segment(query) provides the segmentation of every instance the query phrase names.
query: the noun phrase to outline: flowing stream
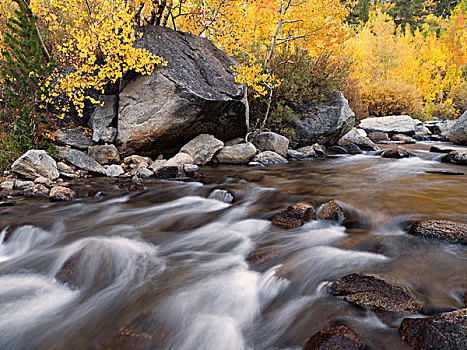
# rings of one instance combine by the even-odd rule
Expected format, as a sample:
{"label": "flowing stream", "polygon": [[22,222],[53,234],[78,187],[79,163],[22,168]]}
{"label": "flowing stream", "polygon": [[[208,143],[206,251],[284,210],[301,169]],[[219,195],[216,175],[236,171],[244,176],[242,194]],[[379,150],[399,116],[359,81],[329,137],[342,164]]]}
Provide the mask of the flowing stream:
{"label": "flowing stream", "polygon": [[[72,183],[78,193],[102,191],[105,197],[80,199],[69,203],[53,203],[18,199],[16,206],[0,210],[0,349],[15,350],[81,349],[85,350],[150,349],[190,350],[301,349],[306,339],[324,327],[335,324],[345,324],[356,331],[370,349],[407,349],[399,339],[397,329],[380,321],[373,312],[338,300],[326,292],[326,283],[353,272],[373,273],[390,277],[410,288],[424,305],[423,314],[431,314],[462,307],[462,297],[465,292],[467,251],[464,247],[410,236],[406,234],[407,223],[416,218],[442,218],[467,222],[467,175],[451,175],[438,172],[467,173],[467,168],[439,163],[440,155],[428,152],[430,143],[418,143],[408,148],[416,157],[401,160],[387,159],[369,154],[303,161],[257,168],[238,166],[211,166],[201,168],[201,182],[147,180],[144,192],[130,193],[120,186],[122,181],[96,178]],[[299,229],[286,230],[270,224],[275,213],[296,202],[305,201],[318,206],[332,199],[338,200],[346,210],[346,225],[314,220]],[[249,261],[248,256],[256,248],[269,255],[261,261]],[[72,274],[74,283],[65,283],[55,276]]]}

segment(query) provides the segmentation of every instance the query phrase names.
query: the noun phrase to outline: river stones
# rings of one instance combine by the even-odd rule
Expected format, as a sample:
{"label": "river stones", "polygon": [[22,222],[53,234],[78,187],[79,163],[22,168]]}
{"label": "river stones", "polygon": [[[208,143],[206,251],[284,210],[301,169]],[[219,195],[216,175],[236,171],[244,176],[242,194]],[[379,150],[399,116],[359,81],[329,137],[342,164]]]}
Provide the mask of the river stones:
{"label": "river stones", "polygon": [[124,172],[123,168],[119,165],[115,164],[111,165],[106,169],[106,176],[109,177],[117,177],[124,174]]}
{"label": "river stones", "polygon": [[360,124],[360,128],[362,128],[368,132],[382,132],[390,134],[400,134],[415,135],[415,126],[414,119],[407,115],[400,115],[398,116],[372,117],[361,120]]}
{"label": "river stones", "polygon": [[35,184],[35,185],[28,189],[24,190],[23,195],[24,197],[29,198],[45,198],[49,197],[49,189],[45,186],[41,184]]}
{"label": "river stones", "polygon": [[415,350],[452,350],[467,349],[467,308],[439,314],[435,316],[423,318],[405,318],[402,322],[399,329],[399,333],[402,340]]}
{"label": "river stones", "polygon": [[285,158],[278,154],[272,151],[265,151],[255,156],[252,160],[253,163],[268,164],[279,164],[288,163],[288,162]]}
{"label": "river stones", "polygon": [[463,114],[452,126],[449,130],[447,134],[447,138],[454,143],[467,146],[467,111],[463,113]]}
{"label": "river stones", "polygon": [[355,332],[349,328],[343,325],[327,327],[312,336],[306,343],[303,348],[303,350],[364,350],[365,348],[364,344]]}
{"label": "river stones", "polygon": [[408,233],[415,236],[431,239],[443,240],[451,243],[456,244],[467,245],[467,224],[456,222],[444,220],[422,220],[424,221],[419,221],[412,225]]}
{"label": "river stones", "polygon": [[251,141],[256,147],[262,151],[272,151],[284,157],[288,155],[287,154],[289,143],[289,139],[281,135],[277,134],[273,132],[263,132],[254,136]]}
{"label": "river stones", "polygon": [[297,203],[288,207],[287,209],[276,214],[273,219],[272,224],[286,228],[297,228],[302,226],[313,217],[314,213],[314,209],[311,205],[304,203]]}
{"label": "river stones", "polygon": [[391,141],[399,142],[407,144],[413,144],[417,141],[415,139],[407,135],[401,134],[396,134],[391,137]]}
{"label": "river stones", "polygon": [[387,158],[393,158],[398,159],[405,158],[409,157],[409,154],[406,149],[405,149],[401,147],[396,147],[391,149],[390,149],[383,152],[382,157]]}
{"label": "river stones", "polygon": [[348,154],[361,154],[362,152],[362,151],[359,146],[353,143],[348,143],[343,146],[342,147],[346,150]]}
{"label": "river stones", "polygon": [[54,186],[50,191],[49,195],[51,202],[69,201],[75,198],[76,194],[74,191],[68,188],[61,186]]}
{"label": "river stones", "polygon": [[332,200],[332,201],[326,203],[319,209],[317,217],[319,220],[338,221],[338,222],[343,221],[344,217],[344,213],[342,209],[336,201]]}
{"label": "river stones", "polygon": [[186,153],[181,153],[183,152],[176,154],[175,156],[171,158],[166,162],[163,164],[166,166],[177,166],[187,164],[193,164],[194,162],[193,158],[188,154]]}
{"label": "river stones", "polygon": [[100,164],[111,164],[120,162],[120,157],[117,148],[113,145],[96,145],[98,146],[93,146],[88,149],[88,154],[93,158]]}
{"label": "river stones", "polygon": [[[353,128],[338,141],[338,145],[340,146],[344,146],[348,144],[354,144],[358,146],[361,150],[372,151],[376,151],[379,149],[378,148],[368,137],[360,135],[359,131],[355,128]],[[364,133],[365,136],[366,134],[365,130],[360,130]]]}
{"label": "river stones", "polygon": [[379,278],[372,276],[358,274],[354,273],[343,277],[340,279],[331,283],[328,287],[328,292],[338,298],[360,306],[374,308],[387,311],[416,313],[422,308],[414,299],[408,290],[403,287],[393,285]]}
{"label": "river stones", "polygon": [[43,150],[29,150],[19,158],[12,164],[11,169],[16,173],[26,178],[30,179],[34,179],[41,176],[46,177],[52,180],[56,179],[60,176],[55,160],[51,157]]}
{"label": "river stones", "polygon": [[69,146],[84,150],[93,145],[92,141],[79,129],[61,129],[57,130],[55,140],[60,144]]}
{"label": "river stones", "polygon": [[447,163],[451,163],[461,165],[467,165],[467,153],[466,149],[461,151],[453,151],[444,156],[441,160],[442,162]]}
{"label": "river stones", "polygon": [[252,143],[243,143],[231,146],[226,146],[220,150],[216,157],[219,163],[234,164],[247,164],[251,159],[255,157],[257,149]]}
{"label": "river stones", "polygon": [[279,251],[277,248],[269,247],[259,247],[249,253],[247,259],[250,263],[254,265],[258,265],[269,261],[279,256]]}
{"label": "river stones", "polygon": [[192,164],[201,165],[206,164],[211,161],[216,152],[217,152],[224,147],[224,143],[213,136],[208,134],[200,134],[181,148],[180,152],[189,154],[193,160]]}
{"label": "river stones", "polygon": [[124,158],[124,163],[128,164],[132,164],[137,165],[141,163],[145,163],[147,166],[152,163],[152,162],[151,158],[137,155],[132,155]]}
{"label": "river stones", "polygon": [[77,150],[71,149],[66,155],[66,160],[73,165],[80,169],[95,173],[101,174],[105,175],[105,168],[90,156],[87,154]]}
{"label": "river stones", "polygon": [[368,135],[368,137],[372,142],[377,143],[389,141],[389,137],[387,133],[383,132],[370,132]]}
{"label": "river stones", "polygon": [[156,170],[154,174],[156,178],[163,179],[169,179],[180,178],[184,177],[184,167],[183,165],[175,166],[177,165],[172,166],[168,166],[164,165]]}

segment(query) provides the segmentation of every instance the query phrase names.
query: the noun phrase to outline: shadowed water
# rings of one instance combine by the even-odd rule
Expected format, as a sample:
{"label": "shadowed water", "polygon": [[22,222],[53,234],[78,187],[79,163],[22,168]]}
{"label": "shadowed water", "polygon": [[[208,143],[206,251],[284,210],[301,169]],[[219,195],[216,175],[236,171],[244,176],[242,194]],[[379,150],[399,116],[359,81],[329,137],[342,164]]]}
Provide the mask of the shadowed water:
{"label": "shadowed water", "polygon": [[[467,222],[467,175],[436,175],[426,171],[467,172],[467,168],[439,163],[439,155],[426,152],[430,144],[416,144],[409,149],[417,156],[403,160],[385,159],[371,155],[343,156],[258,168],[235,166],[214,166],[202,168],[201,182],[151,180],[145,183],[146,190],[140,193],[128,193],[117,180],[99,179],[73,183],[74,189],[83,195],[92,190],[106,193],[104,198],[87,198],[68,203],[19,200],[15,207],[0,210],[0,349],[168,349],[175,350],[208,349],[300,349],[307,338],[324,327],[344,323],[356,331],[370,349],[405,349],[398,336],[397,329],[380,321],[373,312],[338,300],[325,291],[328,282],[354,272],[376,273],[409,287],[424,306],[422,312],[428,314],[462,307],[466,284],[467,251],[464,247],[408,236],[405,229],[410,220],[421,217],[445,218]],[[346,225],[313,220],[299,229],[286,230],[270,225],[274,213],[297,201],[306,201],[317,206],[332,199],[338,199],[346,211]],[[121,331],[142,318],[142,334],[158,334],[151,342]],[[73,266],[74,283],[63,283],[56,277],[71,258],[76,262]],[[248,254],[258,248],[271,253],[269,258],[259,262],[249,262]],[[229,195],[220,189],[229,191],[235,199],[233,204]]]}

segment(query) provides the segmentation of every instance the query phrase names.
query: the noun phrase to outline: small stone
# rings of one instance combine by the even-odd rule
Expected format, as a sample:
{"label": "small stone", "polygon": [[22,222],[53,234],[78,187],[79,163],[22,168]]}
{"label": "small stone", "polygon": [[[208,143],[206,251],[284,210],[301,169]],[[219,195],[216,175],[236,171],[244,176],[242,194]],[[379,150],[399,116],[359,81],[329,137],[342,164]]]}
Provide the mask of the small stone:
{"label": "small stone", "polygon": [[221,163],[228,164],[247,164],[251,159],[255,157],[257,149],[252,143],[243,143],[232,146],[226,146],[219,151],[216,156],[217,160]]}
{"label": "small stone", "polygon": [[191,178],[200,176],[199,175],[199,168],[197,165],[191,164],[186,164],[183,166],[184,172],[186,177],[191,177]]}
{"label": "small stone", "polygon": [[149,157],[145,157],[136,155],[132,155],[124,158],[124,163],[129,164],[135,164],[137,165],[141,163],[145,163],[147,167],[148,165],[152,163],[152,161]]}
{"label": "small stone", "polygon": [[365,348],[364,344],[355,332],[343,325],[327,327],[323,329],[309,338],[303,348],[303,350],[364,350]]}
{"label": "small stone", "polygon": [[1,183],[0,188],[4,190],[13,190],[15,183],[14,181],[5,181]]}
{"label": "small stone", "polygon": [[224,147],[224,143],[213,136],[208,134],[200,134],[188,143],[181,148],[180,153],[186,153],[190,155],[193,160],[191,163],[198,165],[202,165],[206,164],[211,161],[213,157],[218,151]]}
{"label": "small stone", "polygon": [[66,187],[60,186],[55,186],[50,190],[50,194],[49,194],[51,202],[68,201],[74,199],[76,195],[76,193],[70,189]]}
{"label": "small stone", "polygon": [[348,154],[348,152],[345,148],[340,146],[335,145],[328,148],[328,153],[331,154]]}
{"label": "small stone", "polygon": [[344,217],[344,213],[342,209],[337,203],[337,202],[333,200],[327,203],[326,203],[322,206],[318,212],[318,219],[321,220],[336,221],[340,222],[343,221]]}
{"label": "small stone", "polygon": [[111,177],[117,177],[123,174],[124,174],[124,172],[123,168],[119,165],[113,164],[114,165],[110,165],[106,170],[106,176]]}
{"label": "small stone", "polygon": [[155,173],[155,177],[161,179],[168,179],[179,178],[183,177],[183,166],[162,166],[162,167],[158,169]]}
{"label": "small stone", "polygon": [[405,149],[401,147],[397,147],[390,149],[383,152],[382,157],[387,158],[394,158],[396,159],[407,158],[410,156],[406,149]]}
{"label": "small stone", "polygon": [[314,212],[314,208],[310,205],[305,203],[297,203],[288,207],[287,209],[276,214],[271,224],[287,228],[297,228],[302,226],[313,217]]}
{"label": "small stone", "polygon": [[48,187],[51,187],[53,185],[53,181],[45,177],[39,177],[34,180],[35,185],[36,184],[42,184]]}
{"label": "small stone", "polygon": [[26,189],[23,194],[25,198],[46,198],[49,196],[49,192],[50,192],[48,188],[41,184],[36,184],[30,188]]}
{"label": "small stone", "polygon": [[234,199],[233,195],[229,192],[225,190],[219,189],[214,189],[216,190],[212,191],[208,198],[210,199],[214,199],[222,202],[230,204],[231,203],[235,200]]}
{"label": "small stone", "polygon": [[[304,146],[306,147],[302,147],[296,150],[297,151],[303,154],[305,158],[308,158],[315,157],[317,153],[315,146]],[[322,152],[324,152],[323,155],[325,154],[325,151]]]}
{"label": "small stone", "polygon": [[281,135],[277,134],[273,132],[263,132],[258,134],[253,137],[252,142],[259,150],[263,151],[272,151],[284,157],[288,155],[287,154],[289,143],[289,139]]}
{"label": "small stone", "polygon": [[59,177],[59,172],[55,160],[51,157],[43,150],[29,150],[19,158],[12,164],[11,169],[16,173],[25,177],[29,179],[34,179],[38,177],[43,176],[54,180]]}
{"label": "small stone", "polygon": [[352,143],[348,143],[343,146],[342,147],[346,150],[348,154],[361,154],[362,152],[362,151],[358,145]]}
{"label": "small stone", "polygon": [[370,132],[368,135],[368,137],[372,142],[377,143],[382,142],[389,141],[389,137],[387,133],[383,132]]}
{"label": "small stone", "polygon": [[60,175],[67,179],[76,179],[80,177],[78,174],[74,173],[68,173],[60,172]]}
{"label": "small stone", "polygon": [[244,140],[246,139],[240,138],[237,138],[230,140],[226,142],[225,143],[224,145],[225,147],[229,146],[233,146],[247,142]]}
{"label": "small stone", "polygon": [[453,151],[444,156],[441,160],[442,162],[447,163],[451,163],[461,165],[467,165],[467,151]]}
{"label": "small stone", "polygon": [[187,164],[193,164],[194,162],[193,158],[188,154],[186,153],[178,153],[173,157],[168,160],[164,165],[167,166],[177,166]]}
{"label": "small stone", "polygon": [[81,169],[89,172],[101,174],[105,175],[105,168],[90,156],[87,154],[77,150],[72,149],[66,154],[66,159],[68,162]]}
{"label": "small stone", "polygon": [[258,162],[262,164],[281,164],[288,163],[288,162],[285,158],[278,154],[272,151],[265,151],[255,156],[252,160],[252,162]]}
{"label": "small stone", "polygon": [[152,163],[149,167],[153,172],[156,172],[158,169],[167,164],[167,160],[163,159],[158,159],[153,162]]}
{"label": "small stone", "polygon": [[14,189],[17,190],[24,190],[30,188],[34,186],[34,182],[32,181],[26,181],[16,180],[14,185]]}
{"label": "small stone", "polygon": [[58,162],[57,165],[57,167],[60,172],[67,173],[73,173],[74,171],[74,169],[66,164],[62,162]]}
{"label": "small stone", "polygon": [[402,134],[397,134],[391,137],[391,141],[397,141],[402,142],[408,144],[412,144],[416,142],[417,141],[413,138],[409,136]]}
{"label": "small stone", "polygon": [[129,184],[127,188],[128,188],[129,191],[135,192],[139,192],[144,190],[144,186],[140,183],[132,183],[134,184]]}

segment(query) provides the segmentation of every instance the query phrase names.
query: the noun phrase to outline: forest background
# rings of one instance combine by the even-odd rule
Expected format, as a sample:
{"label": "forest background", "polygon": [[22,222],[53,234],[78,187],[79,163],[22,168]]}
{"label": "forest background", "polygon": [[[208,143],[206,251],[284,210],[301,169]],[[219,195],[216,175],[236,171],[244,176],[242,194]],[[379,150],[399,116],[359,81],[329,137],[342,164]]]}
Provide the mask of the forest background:
{"label": "forest background", "polygon": [[284,120],[299,117],[304,104],[323,102],[332,90],[342,90],[358,120],[368,117],[407,114],[422,120],[432,118],[458,118],[467,108],[467,29],[465,19],[467,1],[433,0],[391,1],[283,0],[0,0],[0,169],[4,167],[24,151],[34,147],[49,149],[52,155],[55,124],[49,116],[63,117],[68,113],[83,114],[88,106],[98,104],[91,91],[105,93],[130,71],[148,74],[166,64],[164,59],[134,45],[139,35],[138,26],[160,25],[206,37],[237,60],[240,65],[231,67],[237,72],[237,81],[249,85],[250,119],[253,127],[270,129],[286,135],[291,132],[285,125]]}

